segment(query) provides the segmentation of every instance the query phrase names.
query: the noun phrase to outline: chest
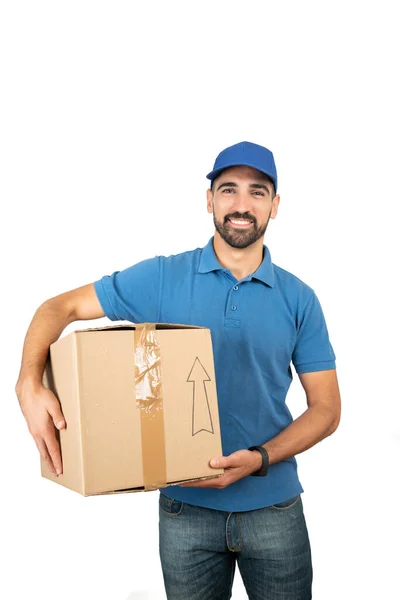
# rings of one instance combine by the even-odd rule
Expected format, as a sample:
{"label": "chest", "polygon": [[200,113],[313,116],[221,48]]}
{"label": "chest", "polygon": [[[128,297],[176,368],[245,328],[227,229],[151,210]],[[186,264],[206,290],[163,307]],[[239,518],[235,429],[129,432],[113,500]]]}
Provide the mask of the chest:
{"label": "chest", "polygon": [[164,322],[203,326],[211,330],[214,351],[217,359],[226,353],[235,355],[242,360],[253,360],[258,363],[279,361],[290,362],[296,338],[295,316],[289,303],[280,290],[268,286],[258,280],[252,279],[239,282],[232,277],[220,272],[192,278],[182,278],[169,286],[167,281],[162,292],[161,309],[161,321]]}

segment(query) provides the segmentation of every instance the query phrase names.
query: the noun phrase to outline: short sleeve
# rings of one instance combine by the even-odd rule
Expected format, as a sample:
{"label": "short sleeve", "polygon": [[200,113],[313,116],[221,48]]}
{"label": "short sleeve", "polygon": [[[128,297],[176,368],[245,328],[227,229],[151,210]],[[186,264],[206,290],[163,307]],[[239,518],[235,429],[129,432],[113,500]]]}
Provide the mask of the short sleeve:
{"label": "short sleeve", "polygon": [[333,369],[337,368],[335,362],[336,357],[330,342],[327,328],[323,312],[319,300],[312,289],[312,295],[299,315],[296,341],[292,357],[292,361],[297,373],[302,373]]}
{"label": "short sleeve", "polygon": [[159,305],[160,279],[159,257],[155,257],[140,262],[122,271],[116,271],[109,275],[105,275],[99,280],[94,282],[94,287],[100,303],[106,316],[112,321],[121,320],[126,320],[136,323],[158,321]]}

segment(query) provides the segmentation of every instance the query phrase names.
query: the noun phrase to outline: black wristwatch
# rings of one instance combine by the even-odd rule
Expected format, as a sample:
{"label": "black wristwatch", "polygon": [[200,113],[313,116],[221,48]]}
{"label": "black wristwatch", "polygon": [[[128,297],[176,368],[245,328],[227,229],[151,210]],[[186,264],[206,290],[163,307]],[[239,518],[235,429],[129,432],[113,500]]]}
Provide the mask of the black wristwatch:
{"label": "black wristwatch", "polygon": [[262,464],[261,468],[257,471],[256,471],[250,474],[253,476],[266,476],[268,472],[269,464],[269,456],[267,450],[262,446],[253,446],[247,449],[251,451],[256,450],[260,452],[262,456]]}

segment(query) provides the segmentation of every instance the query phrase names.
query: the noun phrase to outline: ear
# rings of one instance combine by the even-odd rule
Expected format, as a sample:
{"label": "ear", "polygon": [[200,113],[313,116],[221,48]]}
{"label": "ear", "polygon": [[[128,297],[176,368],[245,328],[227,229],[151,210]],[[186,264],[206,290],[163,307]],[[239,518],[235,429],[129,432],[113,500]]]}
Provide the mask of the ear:
{"label": "ear", "polygon": [[271,220],[275,218],[277,214],[280,201],[280,195],[278,194],[276,194],[273,200],[273,204],[270,216]]}
{"label": "ear", "polygon": [[212,214],[213,212],[213,194],[211,190],[211,189],[208,188],[206,193],[207,199],[207,209],[208,213]]}

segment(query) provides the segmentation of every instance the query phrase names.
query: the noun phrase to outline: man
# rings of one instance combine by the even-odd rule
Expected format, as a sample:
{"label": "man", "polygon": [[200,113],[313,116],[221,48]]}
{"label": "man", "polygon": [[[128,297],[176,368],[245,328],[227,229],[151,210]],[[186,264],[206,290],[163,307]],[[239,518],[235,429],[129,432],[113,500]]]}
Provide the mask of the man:
{"label": "man", "polygon": [[[20,374],[16,389],[23,413],[41,454],[53,472],[62,467],[54,429],[65,426],[58,400],[40,384],[49,347],[70,322],[107,316],[111,320],[182,323],[209,327],[212,333],[223,455],[210,461],[211,466],[225,468],[225,474],[219,478],[162,488],[159,501],[160,556],[167,596],[170,600],[224,600],[230,598],[236,562],[250,600],[311,599],[312,569],[310,545],[300,494],[304,491],[298,479],[295,455],[304,451],[334,432],[340,420],[340,399],[333,353],[321,307],[313,290],[294,275],[273,264],[263,239],[269,220],[276,217],[280,199],[277,193],[277,176],[273,154],[266,148],[247,141],[225,148],[218,156],[208,177],[212,183],[207,192],[207,210],[214,217],[215,234],[205,247],[172,256],[151,258],[85,286],[48,300],[37,310],[26,336]],[[291,361],[295,367],[306,394],[308,409],[294,422],[284,401],[292,379]]]}

